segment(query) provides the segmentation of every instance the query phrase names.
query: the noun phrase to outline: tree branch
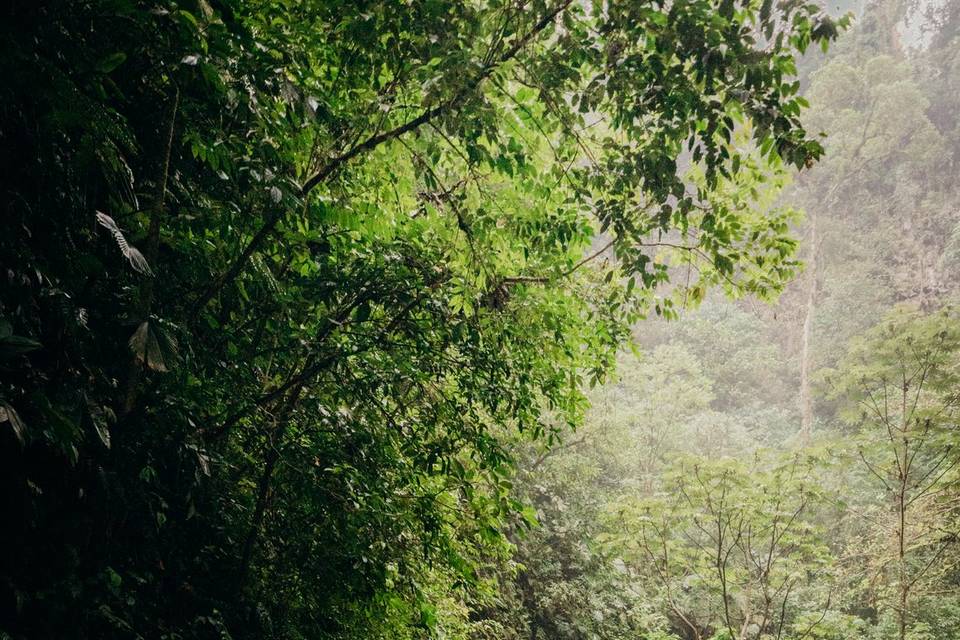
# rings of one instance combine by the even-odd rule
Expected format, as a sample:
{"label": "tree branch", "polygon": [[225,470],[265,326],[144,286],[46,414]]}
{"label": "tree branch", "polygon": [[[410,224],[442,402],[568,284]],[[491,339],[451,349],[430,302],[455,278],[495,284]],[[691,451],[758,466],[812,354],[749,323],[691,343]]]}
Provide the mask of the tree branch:
{"label": "tree branch", "polygon": [[[452,110],[464,99],[472,93],[499,67],[515,57],[561,13],[572,4],[574,0],[564,0],[548,12],[524,35],[516,40],[512,46],[494,61],[485,65],[472,82],[463,87],[451,97],[410,120],[387,131],[373,135],[345,152],[331,159],[304,183],[299,193],[306,199],[310,192],[350,160],[387,142],[415,130],[448,111]],[[274,212],[268,216],[264,223],[224,275],[216,280],[215,285],[208,289],[195,304],[195,312],[199,313],[220,290],[235,279],[243,269],[251,256],[257,251],[284,216],[281,212]]]}

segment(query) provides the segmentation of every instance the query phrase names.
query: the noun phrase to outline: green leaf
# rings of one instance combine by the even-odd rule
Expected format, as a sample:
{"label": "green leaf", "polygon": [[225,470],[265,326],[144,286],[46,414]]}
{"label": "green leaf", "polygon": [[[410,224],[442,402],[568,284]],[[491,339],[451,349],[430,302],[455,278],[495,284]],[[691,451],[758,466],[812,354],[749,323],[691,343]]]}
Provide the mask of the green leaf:
{"label": "green leaf", "polygon": [[520,514],[527,526],[532,527],[540,527],[540,522],[538,518],[536,509],[530,505],[526,505],[521,509]]}
{"label": "green leaf", "polygon": [[432,631],[436,628],[438,621],[436,607],[428,602],[424,601],[420,603],[420,625]]}
{"label": "green leaf", "polygon": [[120,52],[115,52],[101,59],[96,66],[97,71],[103,74],[108,74],[124,63],[127,58],[126,53]]}

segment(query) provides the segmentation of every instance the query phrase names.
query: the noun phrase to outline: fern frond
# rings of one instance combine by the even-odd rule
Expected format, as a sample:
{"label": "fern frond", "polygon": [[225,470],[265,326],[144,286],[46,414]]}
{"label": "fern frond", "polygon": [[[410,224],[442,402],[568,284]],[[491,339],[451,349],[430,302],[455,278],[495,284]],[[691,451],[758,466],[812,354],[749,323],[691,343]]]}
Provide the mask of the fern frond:
{"label": "fern frond", "polygon": [[110,231],[122,253],[130,263],[132,268],[139,273],[149,276],[153,275],[148,263],[146,259],[138,249],[130,245],[124,236],[122,231],[113,219],[109,216],[97,210],[96,217],[98,223]]}

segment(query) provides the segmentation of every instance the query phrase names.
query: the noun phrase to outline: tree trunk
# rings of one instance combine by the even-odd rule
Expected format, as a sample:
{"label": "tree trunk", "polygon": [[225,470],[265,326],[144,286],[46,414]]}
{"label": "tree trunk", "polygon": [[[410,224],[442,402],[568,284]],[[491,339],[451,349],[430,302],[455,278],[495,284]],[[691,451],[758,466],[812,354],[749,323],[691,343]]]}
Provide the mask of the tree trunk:
{"label": "tree trunk", "polygon": [[909,584],[906,569],[906,546],[905,542],[906,506],[905,496],[906,490],[906,479],[905,476],[902,480],[898,497],[898,512],[899,520],[897,533],[898,537],[898,564],[899,598],[898,614],[899,630],[899,640],[905,640],[907,627],[907,613]]}
{"label": "tree trunk", "polygon": [[815,213],[811,213],[810,220],[810,254],[807,265],[806,303],[801,342],[800,398],[801,420],[800,440],[801,446],[808,446],[811,438],[814,417],[810,378],[812,359],[811,349],[812,327],[815,311],[818,274],[818,247],[817,218]]}

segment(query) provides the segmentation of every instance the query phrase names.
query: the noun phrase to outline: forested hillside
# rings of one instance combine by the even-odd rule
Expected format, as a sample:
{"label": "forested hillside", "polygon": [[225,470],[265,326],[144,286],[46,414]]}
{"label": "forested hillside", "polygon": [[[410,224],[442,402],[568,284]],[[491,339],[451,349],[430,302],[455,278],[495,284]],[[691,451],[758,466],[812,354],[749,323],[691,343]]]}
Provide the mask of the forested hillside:
{"label": "forested hillside", "polygon": [[569,639],[721,640],[845,638],[947,640],[960,636],[960,435],[960,318],[952,306],[960,273],[960,9],[955,2],[882,1],[840,8],[788,0],[260,0],[13,0],[0,8],[0,183],[0,497],[0,638]]}
{"label": "forested hillside", "polygon": [[884,1],[865,5],[852,28],[824,58],[804,57],[802,93],[812,105],[802,118],[809,131],[826,132],[824,159],[788,181],[778,201],[805,212],[796,227],[804,269],[773,305],[713,296],[675,322],[640,322],[633,330],[643,353],[621,355],[615,380],[593,392],[585,427],[552,451],[530,447],[518,483],[544,524],[521,542],[513,561],[523,566],[490,638],[773,638],[949,640],[960,636],[960,566],[957,451],[960,410],[960,317],[955,306],[960,285],[960,189],[957,185],[960,46],[957,3],[945,3],[926,22],[926,46],[904,42],[903,19],[927,17],[912,4]]}

